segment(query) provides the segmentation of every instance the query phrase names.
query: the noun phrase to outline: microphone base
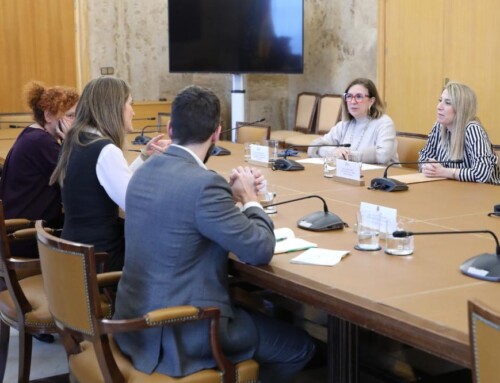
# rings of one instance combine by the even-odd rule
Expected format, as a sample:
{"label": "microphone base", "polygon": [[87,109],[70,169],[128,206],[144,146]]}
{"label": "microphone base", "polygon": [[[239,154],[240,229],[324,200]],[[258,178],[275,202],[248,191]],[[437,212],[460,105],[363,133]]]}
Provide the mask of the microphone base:
{"label": "microphone base", "polygon": [[146,145],[151,139],[150,137],[141,135],[139,136],[137,136],[132,142],[133,145]]}
{"label": "microphone base", "polygon": [[297,222],[297,226],[305,230],[314,231],[322,231],[337,230],[342,229],[347,225],[343,222],[341,218],[334,214],[330,212],[319,211],[310,214],[302,218]]}
{"label": "microphone base", "polygon": [[229,150],[220,146],[215,146],[212,148],[212,152],[211,155],[214,156],[219,156],[230,155],[231,153]]}
{"label": "microphone base", "polygon": [[304,166],[296,161],[288,159],[282,158],[278,158],[280,159],[275,160],[272,167],[274,171],[275,170],[290,171],[294,171],[305,170]]}
{"label": "microphone base", "polygon": [[407,184],[392,178],[374,178],[371,182],[370,189],[375,190],[380,190],[388,192],[405,191],[409,189]]}
{"label": "microphone base", "polygon": [[489,281],[496,282],[500,282],[500,257],[495,254],[491,254],[485,253],[471,258],[465,261],[460,267],[462,273],[473,278]]}

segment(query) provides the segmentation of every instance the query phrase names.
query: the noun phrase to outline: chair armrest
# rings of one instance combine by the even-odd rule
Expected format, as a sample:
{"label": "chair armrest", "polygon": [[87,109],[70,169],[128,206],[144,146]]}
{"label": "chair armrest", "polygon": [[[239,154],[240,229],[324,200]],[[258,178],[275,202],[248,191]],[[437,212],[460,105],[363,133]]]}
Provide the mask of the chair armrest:
{"label": "chair armrest", "polygon": [[8,268],[12,270],[40,270],[40,260],[37,258],[27,258],[11,257],[7,259]]}
{"label": "chair armrest", "polygon": [[219,310],[215,308],[202,309],[194,306],[176,306],[174,307],[162,308],[147,313],[142,317],[127,319],[103,319],[101,322],[101,328],[103,332],[109,333],[133,331],[146,329],[152,327],[162,327],[166,325],[175,324],[208,318],[214,316],[218,316]]}
{"label": "chair armrest", "polygon": [[12,232],[8,235],[10,240],[21,240],[32,239],[36,239],[36,229],[34,228],[26,228],[24,229],[20,229],[13,232]]}
{"label": "chair armrest", "polygon": [[34,227],[34,221],[22,218],[17,218],[13,219],[6,219],[5,222],[6,229],[7,233],[10,233],[17,230]]}
{"label": "chair armrest", "polygon": [[98,286],[101,287],[116,286],[118,283],[121,277],[122,273],[121,271],[115,271],[113,272],[106,272],[97,274],[97,276]]}
{"label": "chair armrest", "polygon": [[220,309],[213,307],[202,308],[193,306],[176,306],[174,307],[162,308],[147,313],[141,318],[128,319],[126,320],[103,319],[98,322],[103,333],[129,332],[154,327],[161,327],[171,325],[177,325],[198,320],[210,319],[210,344],[214,358],[219,369],[227,376],[234,376],[235,372],[235,366],[225,356],[220,345],[219,334],[219,327]]}

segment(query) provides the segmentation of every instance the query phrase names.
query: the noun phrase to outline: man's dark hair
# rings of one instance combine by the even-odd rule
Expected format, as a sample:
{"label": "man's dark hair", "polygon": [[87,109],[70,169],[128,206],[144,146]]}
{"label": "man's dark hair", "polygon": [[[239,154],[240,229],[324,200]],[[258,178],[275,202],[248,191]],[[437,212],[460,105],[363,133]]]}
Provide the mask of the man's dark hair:
{"label": "man's dark hair", "polygon": [[203,143],[214,133],[220,122],[220,102],[217,96],[211,91],[205,88],[194,86],[188,86],[179,92],[172,103],[171,122],[172,129],[171,136],[173,143],[181,145]]}

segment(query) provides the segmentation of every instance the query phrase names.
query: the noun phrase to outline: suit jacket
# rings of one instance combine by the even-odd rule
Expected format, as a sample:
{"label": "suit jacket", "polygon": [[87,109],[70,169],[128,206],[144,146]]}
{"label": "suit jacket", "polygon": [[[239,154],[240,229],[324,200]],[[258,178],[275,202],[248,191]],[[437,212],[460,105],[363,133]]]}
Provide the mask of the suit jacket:
{"label": "suit jacket", "polygon": [[[214,172],[202,168],[188,151],[172,145],[165,154],[153,156],[135,172],[128,186],[126,198],[127,211],[125,228],[126,252],[122,278],[118,287],[116,305],[115,318],[131,318],[140,316],[149,311],[163,307],[182,305],[215,306],[221,310],[221,322],[220,326],[222,347],[229,358],[236,362],[253,356],[256,347],[257,333],[250,316],[242,309],[234,306],[229,297],[227,267],[228,253],[232,252],[243,262],[257,265],[266,264],[272,259],[275,243],[272,222],[261,208],[251,207],[242,212],[235,205],[230,187],[225,179]],[[208,322],[200,322],[180,326],[151,329],[130,334],[116,334],[115,338],[122,351],[131,358],[136,368],[147,373],[155,371],[175,376],[182,376],[215,365],[211,352],[208,334]]]}

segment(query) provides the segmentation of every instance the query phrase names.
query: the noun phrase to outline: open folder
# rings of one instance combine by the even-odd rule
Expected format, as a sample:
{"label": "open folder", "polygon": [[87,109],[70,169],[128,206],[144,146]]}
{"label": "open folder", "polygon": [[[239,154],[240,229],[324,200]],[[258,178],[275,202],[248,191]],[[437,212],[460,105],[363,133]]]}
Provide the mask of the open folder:
{"label": "open folder", "polygon": [[276,242],[274,254],[284,253],[305,250],[313,247],[317,247],[317,244],[310,242],[300,238],[297,238],[292,230],[288,228],[281,228],[274,231],[276,239]]}

